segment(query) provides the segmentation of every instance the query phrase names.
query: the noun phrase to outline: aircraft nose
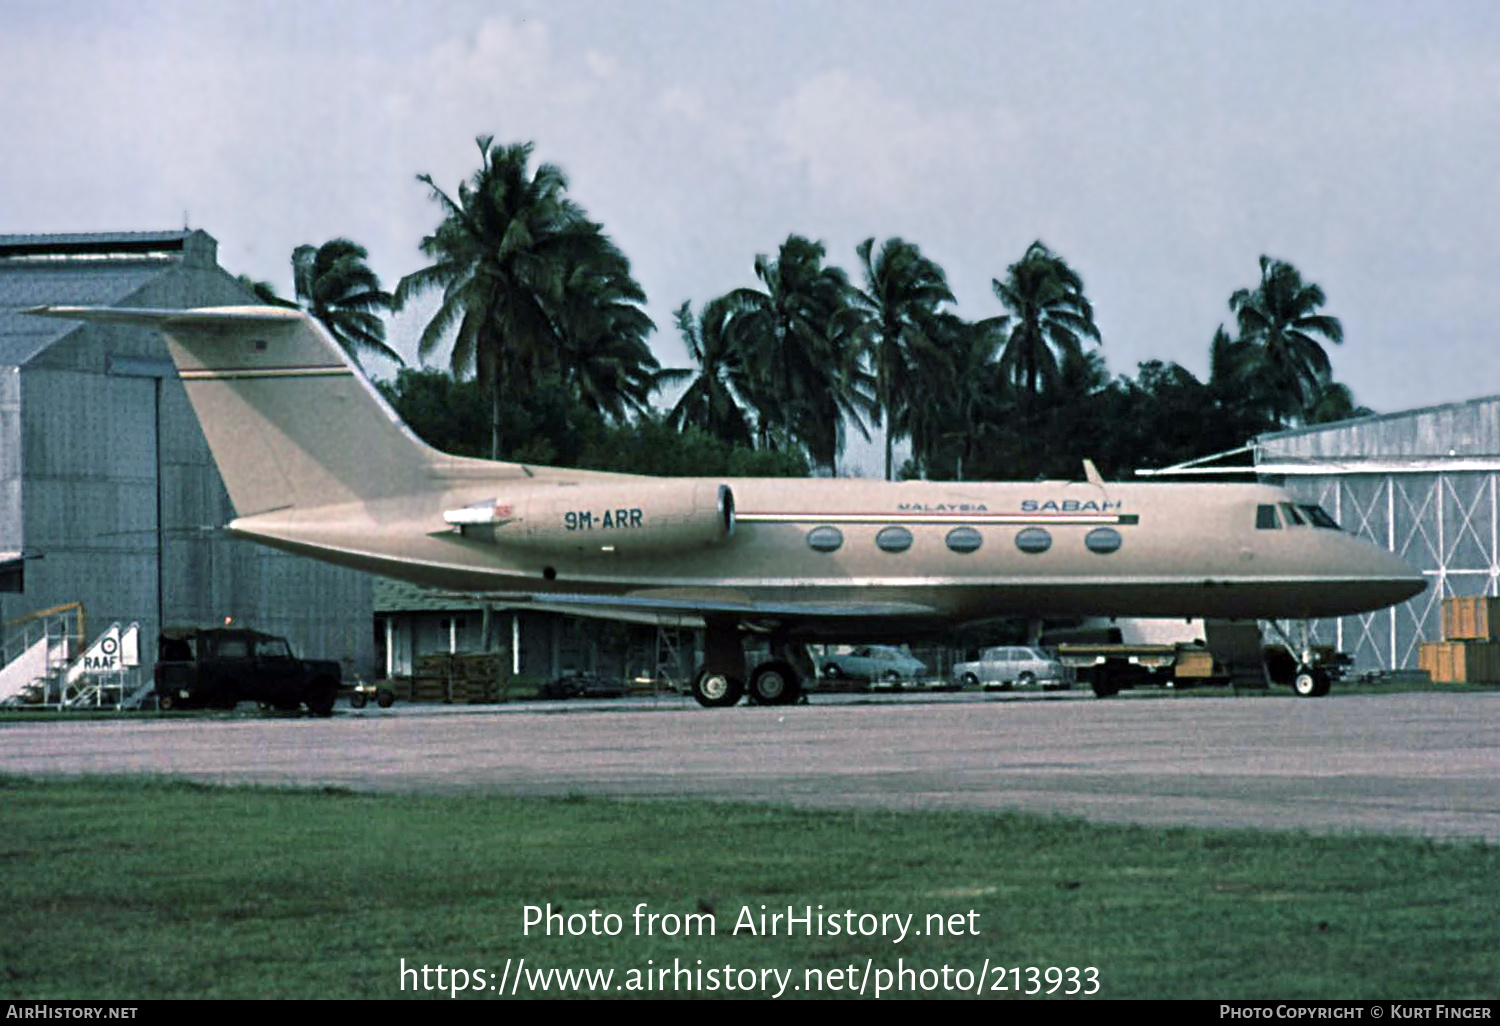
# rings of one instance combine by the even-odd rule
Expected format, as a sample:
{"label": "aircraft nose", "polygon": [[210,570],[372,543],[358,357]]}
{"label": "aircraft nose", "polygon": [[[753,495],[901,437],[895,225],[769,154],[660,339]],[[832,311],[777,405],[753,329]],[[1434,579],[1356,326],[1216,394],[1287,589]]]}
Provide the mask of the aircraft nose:
{"label": "aircraft nose", "polygon": [[1426,576],[1395,554],[1385,549],[1378,549],[1377,566],[1371,566],[1372,586],[1377,587],[1385,596],[1382,605],[1393,605],[1407,600],[1423,592],[1428,584]]}

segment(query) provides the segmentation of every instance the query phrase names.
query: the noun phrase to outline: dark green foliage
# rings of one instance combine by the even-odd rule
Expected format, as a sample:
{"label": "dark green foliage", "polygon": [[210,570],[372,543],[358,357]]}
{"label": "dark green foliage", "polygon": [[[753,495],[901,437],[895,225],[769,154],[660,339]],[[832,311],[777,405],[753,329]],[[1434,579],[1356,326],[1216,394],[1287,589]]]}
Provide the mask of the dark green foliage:
{"label": "dark green foliage", "polygon": [[644,339],[654,326],[640,308],[646,297],[631,275],[628,259],[567,194],[567,178],[551,163],[530,170],[531,144],[500,145],[485,135],[477,140],[483,164],[452,199],[426,175],[419,176],[443,211],[442,223],[420,245],[431,264],[403,278],[394,295],[398,308],[425,292],[439,291],[443,301],[420,335],[419,351],[425,358],[451,339],[450,367],[460,378],[473,374],[492,398],[490,455],[495,458],[515,448],[508,440],[505,409],[518,391],[552,375],[568,386],[584,405],[616,420],[643,408],[655,385],[656,361]]}
{"label": "dark green foliage", "polygon": [[294,251],[292,259],[296,295],[303,308],[324,325],[343,349],[357,361],[360,354],[374,354],[403,365],[405,361],[386,345],[386,325],[382,315],[392,308],[392,296],[382,289],[377,275],[368,265],[366,248],[346,239],[336,239],[317,247],[303,244]]}

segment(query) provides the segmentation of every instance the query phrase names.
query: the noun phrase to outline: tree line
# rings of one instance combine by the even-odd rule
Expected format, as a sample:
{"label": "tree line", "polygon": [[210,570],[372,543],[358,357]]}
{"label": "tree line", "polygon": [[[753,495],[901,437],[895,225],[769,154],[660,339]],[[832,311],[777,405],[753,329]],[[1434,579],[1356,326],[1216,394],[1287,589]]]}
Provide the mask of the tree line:
{"label": "tree line", "polygon": [[[684,301],[673,316],[694,367],[661,368],[646,341],[654,326],[626,255],[567,193],[567,176],[551,163],[531,168],[532,144],[501,145],[482,135],[480,168],[450,196],[427,175],[418,176],[441,212],[436,229],[419,244],[427,263],[386,293],[369,267],[367,250],[345,238],[293,253],[295,304],[279,299],[268,285],[246,281],[264,300],[308,309],[355,359],[372,354],[403,363],[386,343],[385,315],[431,293],[440,301],[418,340],[423,361],[451,342],[447,372],[406,368],[379,386],[417,433],[446,451],[529,462],[655,473],[804,475],[836,473],[850,433],[885,428],[885,476],[979,480],[1077,476],[1080,459],[1091,458],[1108,477],[1231,449],[1266,431],[1368,414],[1333,376],[1325,345],[1343,342],[1341,321],[1321,312],[1327,297],[1287,262],[1261,256],[1259,283],[1230,295],[1233,335],[1222,323],[1212,335],[1207,382],[1174,363],[1144,362],[1135,377],[1109,375],[1100,350],[1103,342],[1081,275],[1039,240],[991,283],[1001,312],[973,322],[957,316],[944,270],[908,239],[867,239],[855,249],[857,279],[829,261],[823,244],[795,234],[753,264],[759,287],[735,289],[699,305]],[[651,398],[667,389],[681,389],[671,410],[655,410]],[[908,439],[911,457],[897,468],[894,445]]]}

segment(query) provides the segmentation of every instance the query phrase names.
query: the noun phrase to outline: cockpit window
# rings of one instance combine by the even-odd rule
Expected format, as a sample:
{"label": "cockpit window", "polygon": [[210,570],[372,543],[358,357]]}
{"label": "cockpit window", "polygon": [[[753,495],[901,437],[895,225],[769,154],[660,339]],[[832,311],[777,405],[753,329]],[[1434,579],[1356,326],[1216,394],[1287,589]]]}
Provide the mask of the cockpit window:
{"label": "cockpit window", "polygon": [[1257,530],[1275,530],[1280,528],[1275,506],[1271,504],[1262,504],[1257,506],[1256,525]]}
{"label": "cockpit window", "polygon": [[1325,529],[1340,530],[1339,526],[1336,521],[1319,506],[1313,505],[1300,505],[1299,509],[1314,526]]}
{"label": "cockpit window", "polygon": [[1301,513],[1299,513],[1297,507],[1290,503],[1281,503],[1281,507],[1283,514],[1287,521],[1288,526],[1304,526],[1306,522]]}

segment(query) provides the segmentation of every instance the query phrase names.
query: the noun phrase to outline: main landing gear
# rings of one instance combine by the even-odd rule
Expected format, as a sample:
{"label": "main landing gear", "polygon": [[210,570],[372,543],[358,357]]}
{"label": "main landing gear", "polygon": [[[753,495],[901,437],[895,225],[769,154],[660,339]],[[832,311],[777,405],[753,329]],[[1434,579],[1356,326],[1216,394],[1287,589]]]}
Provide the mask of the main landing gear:
{"label": "main landing gear", "polygon": [[[735,621],[711,618],[706,622],[704,667],[694,679],[691,692],[700,705],[711,708],[733,706],[747,693],[752,704],[767,705],[785,705],[797,703],[802,694],[802,680],[811,675],[811,665],[800,646],[792,646],[773,638],[772,659],[756,666],[747,678],[744,672],[745,660],[738,625]],[[800,672],[795,663],[799,655],[807,665]]]}

